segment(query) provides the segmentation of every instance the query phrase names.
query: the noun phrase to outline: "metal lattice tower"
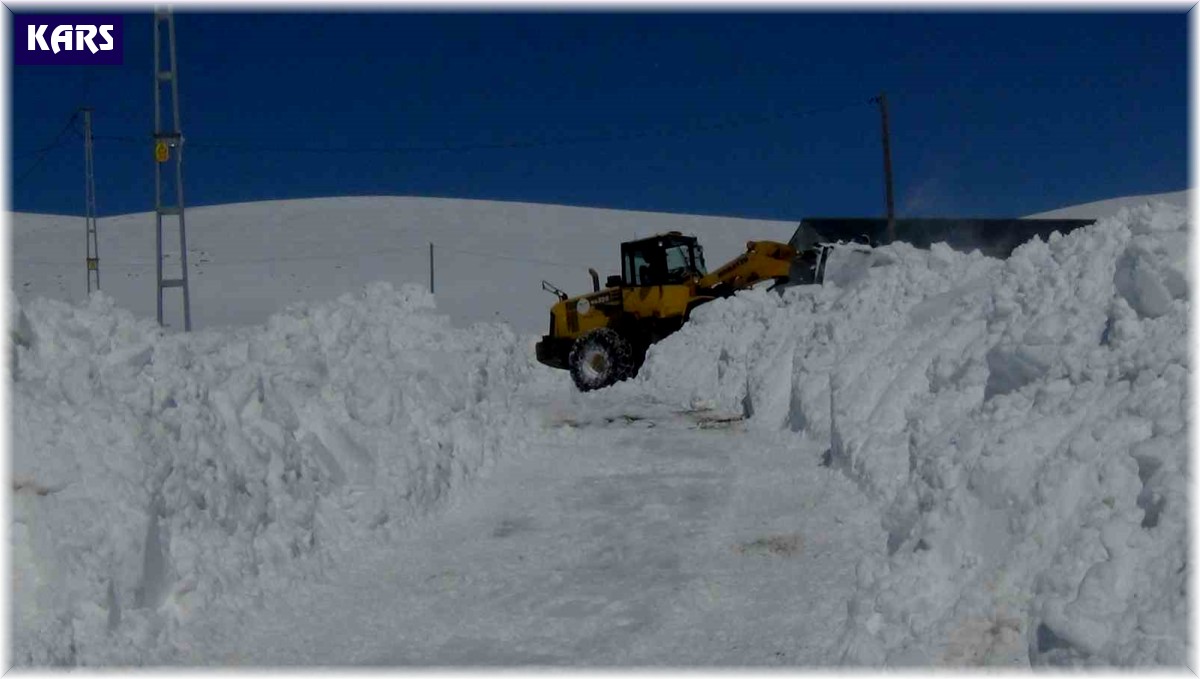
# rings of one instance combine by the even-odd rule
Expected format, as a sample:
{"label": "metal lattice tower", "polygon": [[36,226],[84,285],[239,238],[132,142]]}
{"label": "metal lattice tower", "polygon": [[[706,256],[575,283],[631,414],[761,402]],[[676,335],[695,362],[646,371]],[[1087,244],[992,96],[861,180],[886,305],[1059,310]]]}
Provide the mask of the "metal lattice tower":
{"label": "metal lattice tower", "polygon": [[87,274],[87,291],[89,295],[95,290],[100,290],[97,233],[96,197],[95,193],[93,140],[91,116],[93,108],[83,108],[85,128],[84,142],[85,150],[85,217],[87,248],[86,264]]}
{"label": "metal lattice tower", "polygon": [[[184,330],[190,332],[191,326],[182,170],[183,160],[183,137],[181,132],[175,35],[173,13],[167,8],[155,8],[154,23],[154,77],[155,81],[154,114],[157,267],[157,316],[159,324],[163,325],[163,295],[166,288],[181,287],[183,298]],[[179,260],[180,274],[178,278],[164,279],[163,226],[164,217],[178,217]],[[170,201],[169,190],[164,185],[163,168],[169,161],[174,163],[174,201]],[[163,88],[169,84],[171,119],[169,127],[164,128],[162,112]],[[162,31],[165,26],[167,33],[167,45],[169,56],[169,69],[162,69]]]}

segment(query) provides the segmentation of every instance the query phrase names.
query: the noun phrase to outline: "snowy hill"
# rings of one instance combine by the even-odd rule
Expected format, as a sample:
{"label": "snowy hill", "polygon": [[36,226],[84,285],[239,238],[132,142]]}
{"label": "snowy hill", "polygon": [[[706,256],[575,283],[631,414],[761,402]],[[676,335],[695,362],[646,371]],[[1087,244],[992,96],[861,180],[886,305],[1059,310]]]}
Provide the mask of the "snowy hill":
{"label": "snowy hill", "polygon": [[[433,243],[437,307],[461,327],[474,322],[505,321],[521,334],[541,334],[552,297],[540,289],[543,278],[574,295],[591,288],[587,268],[594,267],[603,278],[618,271],[619,241],[674,229],[699,236],[711,267],[738,255],[747,239],[788,240],[802,214],[793,221],[770,221],[503,202],[403,197],[344,197],[250,203],[190,208],[187,212],[193,322],[195,328],[261,323],[291,303],[331,299],[375,281],[429,285],[429,243]],[[79,303],[86,295],[84,221],[78,217],[11,213],[12,288],[21,298],[46,297]],[[154,214],[140,213],[99,219],[98,232],[102,289],[138,317],[155,317]],[[1034,217],[1095,217],[1113,215],[1120,207],[1153,199],[1183,205],[1189,192],[1181,192],[1114,199],[1051,211]],[[181,327],[179,291],[167,290],[165,301],[168,326]],[[170,261],[179,261],[173,232],[163,235]],[[179,270],[168,268],[164,275],[170,279]]]}
{"label": "snowy hill", "polygon": [[[505,321],[522,334],[543,333],[552,296],[540,290],[543,278],[574,295],[591,289],[588,267],[596,268],[602,278],[619,271],[619,242],[672,229],[699,236],[713,266],[738,254],[748,239],[788,240],[795,223],[486,201],[393,197],[354,197],[265,202],[192,208],[186,212],[193,322],[194,328],[261,323],[290,303],[331,299],[375,281],[429,285],[429,243],[434,243],[435,289],[439,309],[462,327],[474,322]],[[86,296],[84,223],[80,217],[12,214],[12,289],[23,298],[42,296],[79,303]],[[152,212],[99,219],[100,288],[137,316],[155,318],[155,221]],[[168,324],[182,327],[180,292],[168,289],[164,300]],[[177,241],[173,232],[164,233],[164,247]],[[164,277],[175,277],[179,269],[166,269]]]}
{"label": "snowy hill", "polygon": [[1151,202],[1169,204],[1187,208],[1192,194],[1191,189],[1182,191],[1114,198],[1061,208],[1030,216],[1036,218],[1060,218],[1067,219],[1080,218],[1084,219],[1106,217],[1114,215],[1122,208],[1140,206]]}

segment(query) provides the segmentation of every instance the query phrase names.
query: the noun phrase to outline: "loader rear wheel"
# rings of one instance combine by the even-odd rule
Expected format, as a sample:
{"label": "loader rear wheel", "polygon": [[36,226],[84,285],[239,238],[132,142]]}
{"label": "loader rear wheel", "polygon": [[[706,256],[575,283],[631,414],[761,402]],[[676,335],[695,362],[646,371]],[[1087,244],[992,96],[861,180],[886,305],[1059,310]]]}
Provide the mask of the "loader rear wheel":
{"label": "loader rear wheel", "polygon": [[580,391],[589,391],[604,388],[632,376],[636,370],[633,350],[629,342],[618,333],[610,328],[601,328],[590,331],[576,340],[569,355],[568,364],[574,382]]}

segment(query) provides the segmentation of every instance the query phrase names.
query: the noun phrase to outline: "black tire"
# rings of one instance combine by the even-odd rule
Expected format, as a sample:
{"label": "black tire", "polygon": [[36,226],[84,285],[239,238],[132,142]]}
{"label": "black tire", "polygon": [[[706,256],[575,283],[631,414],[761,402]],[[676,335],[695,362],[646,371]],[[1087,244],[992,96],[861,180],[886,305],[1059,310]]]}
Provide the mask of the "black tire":
{"label": "black tire", "polygon": [[591,331],[578,338],[573,345],[568,360],[569,369],[575,384],[579,390],[584,392],[604,388],[634,375],[636,371],[633,348],[620,334],[609,328],[600,328]]}

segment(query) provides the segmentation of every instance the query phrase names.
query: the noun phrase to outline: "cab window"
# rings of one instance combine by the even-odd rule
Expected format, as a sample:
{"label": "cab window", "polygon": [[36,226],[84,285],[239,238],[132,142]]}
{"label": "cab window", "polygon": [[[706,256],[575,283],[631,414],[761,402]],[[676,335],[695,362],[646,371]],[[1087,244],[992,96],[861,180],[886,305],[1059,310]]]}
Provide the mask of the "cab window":
{"label": "cab window", "polygon": [[707,274],[706,265],[702,247],[698,242],[694,247],[694,267],[697,274],[703,276]]}
{"label": "cab window", "polygon": [[636,286],[650,285],[653,277],[651,271],[651,266],[643,250],[628,252],[625,256],[623,277],[627,285]]}
{"label": "cab window", "polygon": [[679,244],[666,248],[665,253],[666,278],[667,282],[680,283],[686,281],[695,269],[690,250],[687,244]]}

